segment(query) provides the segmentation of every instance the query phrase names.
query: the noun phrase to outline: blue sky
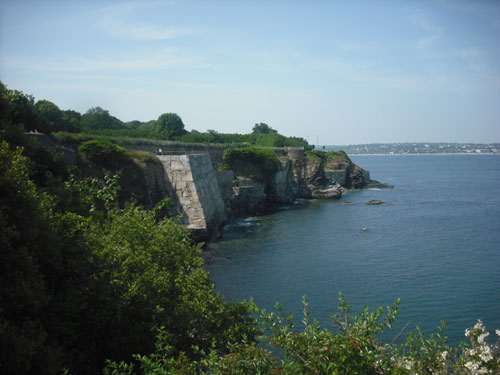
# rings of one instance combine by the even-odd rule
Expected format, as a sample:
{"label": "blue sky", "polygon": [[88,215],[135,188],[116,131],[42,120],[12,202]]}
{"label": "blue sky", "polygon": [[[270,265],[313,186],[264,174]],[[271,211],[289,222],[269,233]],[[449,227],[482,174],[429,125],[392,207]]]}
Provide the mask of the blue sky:
{"label": "blue sky", "polygon": [[44,1],[0,0],[0,78],[7,86],[54,102],[62,109],[73,109],[83,113],[92,106],[101,106],[123,121],[156,119],[161,113],[174,112],[181,116],[188,130],[248,133],[256,122],[265,122],[283,134],[305,137],[310,143],[339,144],[386,142],[500,142],[500,1],[398,1],[394,0],[350,1],[112,1]]}

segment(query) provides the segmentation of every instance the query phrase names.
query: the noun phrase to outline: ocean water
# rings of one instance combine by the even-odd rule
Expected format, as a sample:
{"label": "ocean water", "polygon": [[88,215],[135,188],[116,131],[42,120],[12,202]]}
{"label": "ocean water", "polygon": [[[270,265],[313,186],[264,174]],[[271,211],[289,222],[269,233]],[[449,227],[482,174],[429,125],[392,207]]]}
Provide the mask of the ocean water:
{"label": "ocean water", "polygon": [[[347,193],[340,200],[324,201],[299,201],[271,215],[245,218],[228,224],[223,231],[223,239],[211,245],[206,253],[206,267],[219,292],[228,300],[241,300],[253,297],[259,307],[271,310],[277,301],[289,312],[294,312],[298,325],[302,317],[301,299],[304,294],[309,298],[311,316],[319,320],[322,326],[332,328],[331,314],[337,310],[338,292],[342,291],[356,313],[365,305],[375,308],[392,304],[397,298],[401,298],[400,314],[392,330],[384,335],[387,340],[393,338],[405,324],[407,332],[419,326],[426,332],[436,332],[441,320],[446,319],[448,342],[454,345],[465,339],[464,330],[481,318],[491,333],[490,342],[497,339],[494,330],[500,328],[500,155],[409,155],[405,156],[357,156],[352,158],[355,163],[371,171],[372,178],[395,185],[395,190],[364,190]],[[373,199],[379,199],[389,204],[371,207],[363,203]],[[355,204],[342,205],[346,200]]]}

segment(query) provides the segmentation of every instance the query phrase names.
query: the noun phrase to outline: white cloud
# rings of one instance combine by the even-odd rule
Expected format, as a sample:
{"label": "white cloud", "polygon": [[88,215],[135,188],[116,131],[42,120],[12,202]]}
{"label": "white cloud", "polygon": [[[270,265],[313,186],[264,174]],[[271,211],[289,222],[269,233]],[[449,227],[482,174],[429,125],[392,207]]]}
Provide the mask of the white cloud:
{"label": "white cloud", "polygon": [[421,12],[416,12],[409,15],[408,18],[409,22],[428,34],[426,36],[419,39],[416,44],[418,49],[422,51],[434,44],[442,38],[442,27],[439,26],[432,23],[427,15]]}
{"label": "white cloud", "polygon": [[118,71],[141,70],[161,70],[188,66],[209,67],[198,62],[193,58],[183,56],[174,49],[164,49],[163,51],[139,58],[135,59],[119,58],[90,58],[73,56],[69,57],[51,58],[27,57],[4,57],[0,64],[3,67],[11,69],[18,69],[32,71],[80,72],[99,71]]}
{"label": "white cloud", "polygon": [[109,19],[101,21],[102,28],[108,33],[125,39],[136,40],[149,40],[153,41],[168,40],[195,33],[195,31],[191,30],[173,27],[167,27],[152,25],[136,25],[123,23],[115,19]]}
{"label": "white cloud", "polygon": [[164,6],[175,5],[175,1],[130,1],[132,2],[119,3],[99,9],[95,13],[98,20],[98,27],[108,34],[129,40],[152,41],[168,40],[196,33],[196,30],[173,26],[156,25],[153,23],[137,23],[133,21],[144,8],[149,12],[153,11],[149,8],[153,8],[155,12],[164,12]]}

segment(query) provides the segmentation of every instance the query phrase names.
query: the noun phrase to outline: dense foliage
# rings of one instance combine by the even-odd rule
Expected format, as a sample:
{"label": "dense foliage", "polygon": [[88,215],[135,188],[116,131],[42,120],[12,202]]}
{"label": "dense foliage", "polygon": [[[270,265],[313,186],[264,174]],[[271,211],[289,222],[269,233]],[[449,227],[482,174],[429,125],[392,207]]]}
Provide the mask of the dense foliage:
{"label": "dense foliage", "polygon": [[100,107],[91,107],[81,118],[81,122],[83,130],[92,130],[115,129],[124,129],[125,127],[121,121],[115,117],[110,115],[108,111]]}
{"label": "dense foliage", "polygon": [[130,158],[124,148],[110,142],[99,140],[91,140],[81,144],[79,148],[79,153],[83,159],[109,168],[114,169],[116,165],[119,165],[129,160]]}
{"label": "dense foliage", "polygon": [[187,133],[187,132],[184,128],[185,126],[181,118],[177,114],[173,113],[165,113],[160,115],[156,123],[156,129],[158,133],[160,139],[164,139],[171,140],[175,139]]}
{"label": "dense foliage", "polygon": [[[385,343],[377,338],[377,333],[390,329],[398,313],[399,300],[385,310],[381,308],[371,312],[366,306],[358,315],[351,315],[351,308],[340,293],[339,311],[332,316],[336,331],[321,328],[316,320],[310,320],[307,299],[303,299],[304,309],[303,328],[294,327],[292,314],[286,315],[278,305],[278,313],[261,311],[259,322],[266,333],[258,344],[243,341],[229,345],[229,353],[223,354],[213,348],[209,351],[200,351],[201,359],[193,361],[183,353],[174,355],[161,329],[158,335],[156,352],[149,356],[135,355],[138,365],[110,362],[104,374],[110,375],[143,373],[172,375],[176,374],[237,375],[278,375],[374,375],[378,374],[407,375],[458,374],[463,375],[498,374],[500,370],[500,339],[493,346],[487,343],[488,334],[480,321],[471,329],[467,329],[465,334],[471,343],[453,347],[448,346],[442,328],[439,334],[424,335],[420,330],[409,334],[405,342],[399,346],[392,343]],[[500,329],[495,332],[500,337]]]}
{"label": "dense foliage", "polygon": [[272,150],[268,149],[253,147],[245,147],[243,148],[230,148],[225,151],[223,156],[224,162],[237,176],[242,176],[260,181],[269,182],[274,174],[277,172],[280,166],[280,162],[275,154]]}
{"label": "dense foliage", "polygon": [[17,124],[22,124],[27,131],[36,131],[48,134],[57,134],[59,138],[69,139],[77,133],[81,137],[92,138],[92,136],[107,136],[116,139],[122,138],[164,140],[192,143],[233,144],[245,144],[270,147],[282,147],[286,146],[311,148],[303,138],[297,137],[288,137],[280,134],[265,123],[255,124],[250,134],[236,134],[220,133],[214,130],[202,132],[196,130],[186,131],[184,123],[179,115],[175,113],[163,113],[155,120],[145,122],[137,121],[124,122],[110,114],[109,111],[98,106],[90,108],[82,115],[74,110],[62,110],[55,104],[47,100],[35,101],[35,97],[16,90],[10,90],[0,82],[0,92],[2,105],[0,110]]}
{"label": "dense foliage", "polygon": [[[26,148],[16,147],[12,141],[23,136],[9,129],[2,136],[0,151],[0,363],[3,373],[32,374],[53,374],[68,368],[71,373],[100,373],[106,359],[130,360],[133,352],[148,353],[153,352],[156,328],[162,327],[175,352],[183,351],[194,357],[192,345],[207,349],[214,345],[223,352],[228,342],[239,341],[242,337],[253,338],[256,331],[249,313],[253,308],[251,303],[226,303],[215,293],[202,264],[200,253],[193,245],[188,232],[171,219],[160,218],[160,208],[149,211],[131,205],[121,210],[117,206],[117,178],[110,175],[101,180],[76,173],[60,173],[50,165],[31,168],[31,164],[41,164],[43,160],[25,158],[24,154],[32,154],[30,142],[24,141]],[[44,187],[33,182],[31,170],[44,169],[50,176],[50,183]],[[115,153],[122,150],[104,145]],[[95,144],[85,150],[96,151]]]}

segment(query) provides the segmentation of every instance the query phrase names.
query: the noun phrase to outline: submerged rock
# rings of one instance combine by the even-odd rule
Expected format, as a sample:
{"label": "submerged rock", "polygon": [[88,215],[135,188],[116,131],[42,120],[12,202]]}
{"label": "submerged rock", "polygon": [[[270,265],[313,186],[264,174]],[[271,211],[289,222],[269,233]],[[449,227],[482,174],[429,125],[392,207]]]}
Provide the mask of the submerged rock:
{"label": "submerged rock", "polygon": [[366,185],[365,187],[367,188],[378,189],[393,189],[394,187],[394,186],[389,184],[380,182],[376,180],[370,180]]}
{"label": "submerged rock", "polygon": [[367,202],[364,203],[367,205],[383,205],[388,203],[380,200],[371,200]]}

